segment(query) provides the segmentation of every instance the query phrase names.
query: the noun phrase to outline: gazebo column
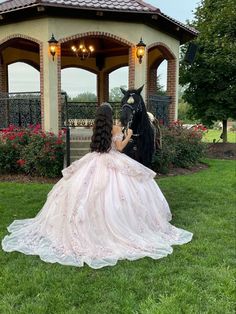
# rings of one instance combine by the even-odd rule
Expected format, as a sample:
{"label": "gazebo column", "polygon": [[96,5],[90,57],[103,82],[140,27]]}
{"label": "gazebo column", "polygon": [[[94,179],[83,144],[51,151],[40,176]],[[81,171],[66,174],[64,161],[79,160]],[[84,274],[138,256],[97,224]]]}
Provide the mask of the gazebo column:
{"label": "gazebo column", "polygon": [[134,47],[130,47],[129,50],[129,71],[128,84],[129,84],[128,88],[130,89],[134,89],[135,87],[135,64],[136,52],[136,48]]}
{"label": "gazebo column", "polygon": [[148,72],[148,96],[150,95],[154,95],[157,94],[157,69],[156,67],[154,68],[150,68]]}
{"label": "gazebo column", "polygon": [[179,65],[176,59],[170,59],[172,60],[168,60],[167,75],[167,95],[170,96],[171,96],[171,102],[169,106],[169,112],[168,116],[169,120],[170,123],[177,119],[177,111],[178,107],[177,103],[178,99],[177,95],[178,91],[178,67]]}
{"label": "gazebo column", "polygon": [[135,65],[134,82],[134,86],[136,89],[144,85],[144,87],[142,93],[142,94],[144,101],[147,101],[147,72],[148,74],[147,65],[147,56],[144,56],[142,60],[142,63],[140,64],[138,59],[134,53]]}
{"label": "gazebo column", "polygon": [[58,133],[59,127],[59,109],[60,89],[59,91],[60,83],[60,72],[61,58],[60,53],[56,54],[53,62],[52,57],[48,51],[48,43],[45,43],[42,50],[43,52],[42,60],[43,62],[43,79],[42,96],[43,100],[42,111],[42,119],[43,129],[46,131],[50,131]]}
{"label": "gazebo column", "polygon": [[100,104],[109,100],[109,74],[106,72],[100,71],[97,76],[97,92],[98,104]]}

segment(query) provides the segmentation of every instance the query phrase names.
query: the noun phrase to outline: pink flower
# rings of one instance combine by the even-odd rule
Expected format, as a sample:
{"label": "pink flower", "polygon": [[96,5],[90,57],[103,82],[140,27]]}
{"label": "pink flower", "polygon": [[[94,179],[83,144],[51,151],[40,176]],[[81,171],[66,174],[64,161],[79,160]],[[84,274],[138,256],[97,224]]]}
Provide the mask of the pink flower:
{"label": "pink flower", "polygon": [[17,137],[15,136],[17,135],[13,134],[6,137],[10,140],[13,140]]}
{"label": "pink flower", "polygon": [[25,163],[26,161],[23,159],[19,159],[18,161],[17,159],[17,163],[21,168]]}
{"label": "pink flower", "polygon": [[55,144],[59,145],[63,143],[63,141],[61,139],[57,139],[56,143]]}

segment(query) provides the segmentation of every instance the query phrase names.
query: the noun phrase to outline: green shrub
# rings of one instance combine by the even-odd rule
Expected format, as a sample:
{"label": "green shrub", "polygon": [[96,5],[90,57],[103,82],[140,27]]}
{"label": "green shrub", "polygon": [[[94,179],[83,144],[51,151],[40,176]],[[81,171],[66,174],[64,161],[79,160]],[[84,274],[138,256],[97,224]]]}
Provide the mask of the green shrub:
{"label": "green shrub", "polygon": [[0,143],[0,174],[13,173],[19,172],[20,170],[20,166],[17,162],[20,158],[20,153],[18,149],[12,144],[10,143],[6,144]]}
{"label": "green shrub", "polygon": [[36,176],[53,177],[59,176],[63,167],[64,149],[64,144],[62,138],[62,132],[60,132],[58,136],[50,132],[50,133],[43,132],[40,128],[40,125],[32,126],[28,128],[19,128],[12,126],[0,132],[0,173],[23,173]]}
{"label": "green shrub", "polygon": [[162,127],[162,149],[157,151],[153,159],[152,167],[154,171],[161,173],[168,173],[170,168],[177,167],[188,168],[197,164],[203,156],[205,148],[205,144],[201,141],[203,133],[207,130],[201,125],[198,125],[193,128],[189,129],[184,128],[181,123],[182,122],[178,121],[173,123],[170,127]]}

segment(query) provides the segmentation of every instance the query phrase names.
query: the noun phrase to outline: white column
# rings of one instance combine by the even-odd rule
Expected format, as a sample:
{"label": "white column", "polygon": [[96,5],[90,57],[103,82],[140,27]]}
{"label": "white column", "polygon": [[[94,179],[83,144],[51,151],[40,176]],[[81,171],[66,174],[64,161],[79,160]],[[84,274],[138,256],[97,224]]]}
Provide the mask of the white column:
{"label": "white column", "polygon": [[59,87],[58,81],[60,78],[58,75],[58,66],[60,55],[55,55],[54,62],[49,52],[48,47],[47,41],[43,46],[43,104],[43,127],[45,131],[51,131],[57,133],[59,128],[58,121],[59,117],[58,106],[58,98],[59,100],[58,93],[61,91],[58,91],[58,85]]}
{"label": "white column", "polygon": [[135,55],[135,90],[143,85],[144,85],[144,87],[142,93],[143,99],[146,100],[147,94],[147,53],[146,51],[145,55],[142,60],[142,63],[140,64],[138,59]]}

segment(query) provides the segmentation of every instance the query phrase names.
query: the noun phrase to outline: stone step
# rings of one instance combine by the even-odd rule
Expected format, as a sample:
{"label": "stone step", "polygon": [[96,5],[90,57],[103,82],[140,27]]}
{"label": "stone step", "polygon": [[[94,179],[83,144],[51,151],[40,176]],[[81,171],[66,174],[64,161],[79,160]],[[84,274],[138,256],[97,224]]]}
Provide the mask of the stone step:
{"label": "stone step", "polygon": [[71,152],[78,151],[84,152],[85,151],[89,151],[90,149],[89,145],[88,147],[71,147],[70,150]]}
{"label": "stone step", "polygon": [[76,157],[71,157],[70,159],[70,163],[74,162],[74,161],[78,160],[84,156],[78,156]]}
{"label": "stone step", "polygon": [[90,141],[88,142],[84,142],[85,141],[81,142],[71,142],[70,145],[71,150],[73,148],[79,148],[77,149],[84,148],[89,148],[90,146]]}
{"label": "stone step", "polygon": [[78,152],[76,154],[72,154],[71,153],[70,158],[78,158],[82,157],[88,153],[90,152],[86,152],[82,153]]}

